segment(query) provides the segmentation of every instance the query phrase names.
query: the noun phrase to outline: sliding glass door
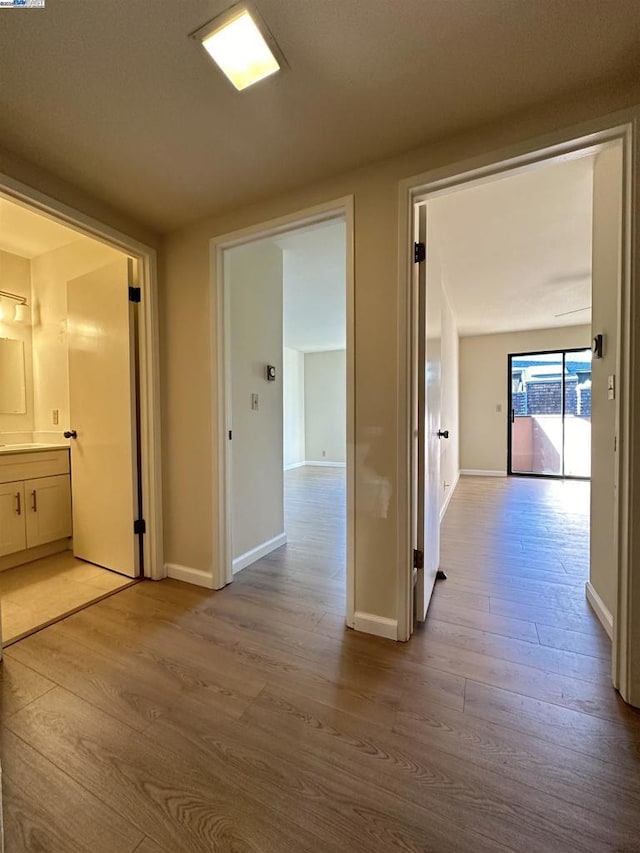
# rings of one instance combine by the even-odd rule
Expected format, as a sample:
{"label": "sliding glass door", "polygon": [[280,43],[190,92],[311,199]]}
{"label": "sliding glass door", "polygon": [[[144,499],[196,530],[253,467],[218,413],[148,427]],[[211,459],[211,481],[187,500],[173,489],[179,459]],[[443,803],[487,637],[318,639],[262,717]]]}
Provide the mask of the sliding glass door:
{"label": "sliding glass door", "polygon": [[513,354],[508,357],[509,393],[508,473],[532,476],[588,478],[590,474],[591,416],[591,349],[571,349],[550,352]]}

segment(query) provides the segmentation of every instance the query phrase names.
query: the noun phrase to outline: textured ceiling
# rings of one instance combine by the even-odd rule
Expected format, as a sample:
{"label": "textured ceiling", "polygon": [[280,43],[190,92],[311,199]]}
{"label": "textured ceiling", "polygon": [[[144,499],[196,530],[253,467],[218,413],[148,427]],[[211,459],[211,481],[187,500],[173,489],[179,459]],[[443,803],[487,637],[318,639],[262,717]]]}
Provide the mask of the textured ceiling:
{"label": "textured ceiling", "polygon": [[593,156],[550,164],[519,174],[495,180],[429,201],[427,214],[431,233],[439,251],[446,291],[461,335],[469,335],[586,324],[591,322],[591,275]]}
{"label": "textured ceiling", "polygon": [[189,34],[230,5],[214,0],[48,0],[45,10],[3,10],[0,31],[0,145],[38,164],[159,231],[367,162],[604,80],[634,78],[639,74],[640,17],[638,0],[324,0],[256,0],[259,10],[281,47],[290,67],[244,92],[236,93]]}

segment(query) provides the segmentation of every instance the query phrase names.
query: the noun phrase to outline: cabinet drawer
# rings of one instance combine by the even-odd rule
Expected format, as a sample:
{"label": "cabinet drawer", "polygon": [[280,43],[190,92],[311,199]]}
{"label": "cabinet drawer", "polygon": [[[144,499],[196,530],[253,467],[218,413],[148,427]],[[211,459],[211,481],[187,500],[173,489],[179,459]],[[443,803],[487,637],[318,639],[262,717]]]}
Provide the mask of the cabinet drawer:
{"label": "cabinet drawer", "polygon": [[37,478],[55,476],[69,473],[70,469],[69,458],[69,451],[65,449],[58,450],[0,454],[0,484]]}

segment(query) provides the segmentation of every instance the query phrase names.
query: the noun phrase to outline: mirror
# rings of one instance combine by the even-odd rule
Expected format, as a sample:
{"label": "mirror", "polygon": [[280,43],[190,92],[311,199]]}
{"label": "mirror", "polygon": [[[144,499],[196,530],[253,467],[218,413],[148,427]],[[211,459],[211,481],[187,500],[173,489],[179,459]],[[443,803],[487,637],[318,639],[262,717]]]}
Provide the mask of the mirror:
{"label": "mirror", "polygon": [[26,414],[26,385],[23,341],[0,338],[0,414]]}

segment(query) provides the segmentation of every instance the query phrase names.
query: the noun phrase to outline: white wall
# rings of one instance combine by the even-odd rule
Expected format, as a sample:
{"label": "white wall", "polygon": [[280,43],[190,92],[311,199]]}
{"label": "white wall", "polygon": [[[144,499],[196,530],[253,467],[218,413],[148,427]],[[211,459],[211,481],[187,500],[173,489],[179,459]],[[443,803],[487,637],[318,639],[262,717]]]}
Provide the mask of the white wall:
{"label": "white wall", "polygon": [[[233,438],[232,443],[232,556],[236,559],[284,533],[283,482],[283,310],[282,251],[273,244],[263,243],[236,248],[225,253],[225,270],[230,308],[230,330]],[[276,381],[270,382],[265,379],[266,364],[275,365],[277,374]],[[259,410],[251,410],[251,396],[258,393]]]}
{"label": "white wall", "polygon": [[346,350],[338,350],[305,354],[305,441],[307,462],[329,462],[346,464]]}
{"label": "white wall", "polygon": [[616,495],[614,442],[616,433],[615,402],[607,399],[607,377],[616,373],[617,323],[617,303],[612,294],[620,275],[622,156],[620,147],[604,149],[596,158],[594,172],[592,266],[592,322],[594,334],[602,333],[605,337],[604,358],[592,360],[592,434],[591,515],[592,519],[591,542],[590,582],[614,619],[617,600],[617,576],[613,545],[615,532],[614,517],[614,504]]}
{"label": "white wall", "polygon": [[[30,323],[15,324],[12,319],[15,302],[11,300],[4,300],[3,304],[6,314],[6,319],[0,322],[0,337],[22,341],[24,353],[26,397],[26,412],[22,414],[0,414],[0,443],[31,441],[34,421],[33,397],[32,330]],[[0,289],[25,297],[31,305],[30,264],[28,259],[0,250]],[[28,314],[33,314],[32,306]]]}
{"label": "white wall", "polygon": [[[34,441],[47,441],[62,438],[63,431],[70,428],[69,396],[68,348],[66,322],[67,318],[67,282],[108,264],[122,256],[119,252],[95,240],[81,237],[77,241],[33,258],[31,262],[31,290],[33,325],[34,421]],[[53,409],[59,410],[59,425],[53,423]]]}
{"label": "white wall", "polygon": [[558,348],[590,347],[591,326],[573,326],[561,328],[465,337],[460,338],[460,466],[462,470],[477,470],[507,473],[508,397],[507,356],[511,353],[551,350]]}
{"label": "white wall", "polygon": [[459,448],[460,440],[459,417],[459,338],[455,319],[448,300],[445,283],[443,289],[442,312],[442,344],[441,383],[441,429],[449,431],[450,439],[441,441],[440,477],[441,483],[441,508],[445,509],[459,476]]}
{"label": "white wall", "polygon": [[[262,201],[194,222],[167,236],[161,250],[160,306],[162,335],[163,466],[166,560],[219,577],[218,557],[211,529],[222,499],[215,455],[217,427],[216,343],[211,314],[211,239],[297,212],[350,195],[355,204],[354,291],[355,463],[355,610],[404,623],[406,600],[398,592],[398,548],[405,545],[408,473],[403,462],[408,429],[398,414],[402,406],[405,341],[398,340],[399,308],[403,304],[405,281],[398,283],[399,244],[398,183],[401,179],[471,159],[495,157],[496,150],[525,150],[527,140],[562,133],[564,129],[638,102],[640,85],[591,90],[528,110],[455,136],[445,137],[423,148],[291,190],[284,188]],[[24,167],[18,168],[0,152],[0,165],[8,172],[43,190],[43,179]],[[376,502],[372,495],[385,492],[392,499]]]}
{"label": "white wall", "polygon": [[305,461],[305,379],[304,370],[305,358],[304,353],[284,346],[283,374],[284,416],[284,469],[295,466]]}

